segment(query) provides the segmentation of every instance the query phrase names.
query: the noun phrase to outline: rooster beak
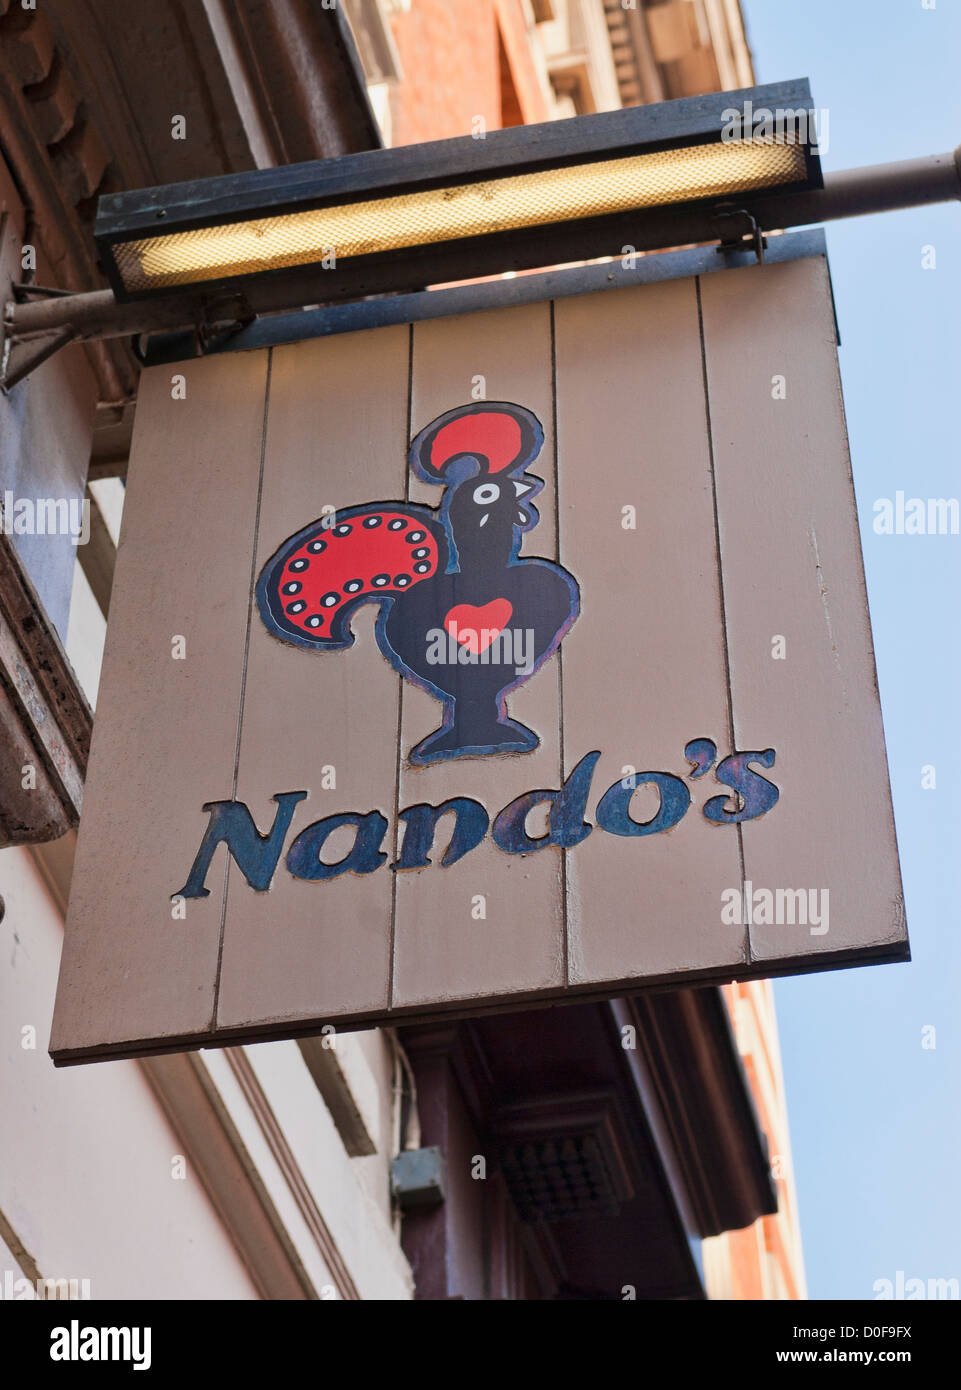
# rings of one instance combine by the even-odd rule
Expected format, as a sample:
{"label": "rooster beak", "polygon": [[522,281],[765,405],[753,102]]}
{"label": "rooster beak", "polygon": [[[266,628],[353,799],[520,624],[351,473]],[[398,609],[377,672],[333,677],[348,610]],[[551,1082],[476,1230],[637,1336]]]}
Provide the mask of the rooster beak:
{"label": "rooster beak", "polygon": [[515,480],[514,483],[516,496],[520,497],[533,490],[533,484],[528,484]]}

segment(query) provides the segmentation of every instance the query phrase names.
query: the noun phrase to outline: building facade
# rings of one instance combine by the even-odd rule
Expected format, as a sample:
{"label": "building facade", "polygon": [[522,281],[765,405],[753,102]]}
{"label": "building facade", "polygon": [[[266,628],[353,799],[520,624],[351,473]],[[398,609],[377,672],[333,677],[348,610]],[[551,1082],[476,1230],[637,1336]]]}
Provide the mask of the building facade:
{"label": "building facade", "polygon": [[[46,1049],[110,592],[139,372],[140,344],[113,340],[58,351],[0,397],[0,697],[0,1028],[0,1292],[4,1297],[362,1299],[802,1298],[806,1296],[771,986],[755,983],[508,1015],[432,1028],[410,1027],[54,1070]],[[754,77],[737,0],[678,0],[628,7],[606,0],[345,0],[346,14],[301,0],[165,0],[132,13],[116,0],[26,8],[10,0],[0,13],[0,276],[3,299],[102,286],[90,230],[98,196],[108,192],[417,142],[751,84]]]}

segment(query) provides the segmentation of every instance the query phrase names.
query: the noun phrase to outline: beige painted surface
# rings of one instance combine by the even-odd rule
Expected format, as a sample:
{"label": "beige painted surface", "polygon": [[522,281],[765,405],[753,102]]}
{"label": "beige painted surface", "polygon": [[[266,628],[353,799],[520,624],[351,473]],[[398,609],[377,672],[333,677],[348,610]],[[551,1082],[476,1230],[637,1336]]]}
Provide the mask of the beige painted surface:
{"label": "beige painted surface", "polygon": [[[172,399],[170,368],[145,373],[141,390],[94,733],[51,1047],[204,1033],[211,1028],[224,876],[222,859],[211,868],[208,898],[190,901],[184,920],[174,919],[169,898],[183,886],[207,821],[203,803],[231,797],[260,458],[266,361],[262,354],[232,358],[214,357],[177,365],[187,384],[186,399]],[[173,638],[184,637],[186,658],[173,659]]]}
{"label": "beige painted surface", "polygon": [[[286,844],[310,823],[341,811],[379,811],[392,820],[396,781],[396,737],[400,680],[374,643],[374,607],[365,604],[353,624],[355,645],[341,652],[313,652],[284,643],[269,634],[254,607],[250,630],[237,791],[264,830],[273,822],[273,793],[307,789],[309,798],[297,806]],[[405,484],[409,332],[404,325],[379,332],[323,339],[273,351],[256,574],[285,539],[335,507],[402,497]],[[368,876],[349,874],[321,883],[294,879],[280,861],[268,894],[253,893],[234,864],[230,866],[218,1023],[227,1028],[249,1022],[387,1009],[392,885],[385,866]],[[333,767],[337,786],[325,791],[321,785],[323,768]]]}
{"label": "beige painted surface", "polygon": [[[751,953],[759,961],[894,942],[904,938],[903,904],[839,377],[834,348],[834,323],[827,263],[821,257],[703,277],[701,293],[715,451],[727,629],[731,660],[735,730],[739,748],[777,747],[777,763],[770,775],[783,791],[772,813],[743,827],[745,875],[757,888],[812,890],[828,894],[828,931],[812,933],[810,923],[755,925],[751,932]],[[785,376],[786,399],[772,398],[772,375]],[[785,637],[786,659],[772,660],[772,637]]]}
{"label": "beige painted surface", "polygon": [[[603,752],[594,775],[592,806],[606,789],[634,770],[688,774],[683,749],[695,737],[712,737],[723,754],[729,751],[729,714],[720,605],[709,444],[704,403],[695,281],[686,280],[557,302],[556,339],[562,559],[582,580],[582,615],[562,647],[566,770],[592,748]],[[572,982],[598,981],[744,963],[742,936],[720,928],[719,886],[740,883],[736,829],[708,825],[698,808],[717,788],[711,776],[687,783],[694,802],[675,829],[649,836],[622,837],[599,830],[567,854]],[[657,792],[637,786],[631,812],[641,822],[657,812]]]}
{"label": "beige painted surface", "polygon": [[[905,938],[897,917],[897,869],[824,266],[818,259],[703,277],[664,283],[544,304],[396,327],[189,364],[189,403],[169,403],[169,369],[147,372],[111,622],[55,1045],[75,1050],[206,1030],[214,1007],[221,1041],[249,1026],[279,1036],[299,1025],[390,1021],[393,1010],[429,1012],[577,990],[607,993],[652,979],[731,978],[813,952],[893,948]],[[396,499],[439,505],[443,491],[408,478],[407,440],[431,419],[472,399],[511,400],[537,413],[547,438],[532,471],[547,481],[522,554],[559,558],[581,583],[582,613],[554,658],[508,699],[509,712],[541,735],[537,751],[411,767],[409,749],[440,722],[441,704],[397,676],[375,646],[371,605],[354,618],[355,646],[340,653],[311,652],[273,639],[250,604],[250,580],[279,545],[329,508]],[[598,829],[563,857],[553,847],[514,857],[486,842],[444,870],[442,824],[429,868],[396,876],[386,868],[318,883],[293,879],[280,858],[270,891],[257,894],[218,848],[205,901],[188,903],[186,924],[167,921],[166,896],[182,884],[207,824],[202,805],[233,790],[265,832],[274,819],[273,794],[303,790],[284,847],[310,822],[338,812],[378,810],[391,822],[382,847],[396,857],[398,807],[474,796],[493,816],[520,792],[554,788],[592,750],[602,754],[586,809],[592,823],[600,794],[634,769],[684,778],[693,804],[670,833],[622,837]],[[685,743],[713,738],[719,760],[736,749],[776,748],[780,801],[760,823],[713,826],[701,814],[706,800],[727,790],[710,775],[690,781]],[[831,930],[812,936],[807,925],[753,933],[722,921],[722,894],[747,879],[768,888],[829,888]],[[169,632],[188,631],[188,662],[169,661]],[[631,803],[638,822],[654,814],[657,794],[646,788]],[[771,400],[770,377],[787,372],[788,400]],[[220,979],[216,968],[225,867],[227,892]],[[772,635],[788,638],[788,661],[770,658]],[[217,562],[198,568],[206,533]],[[270,378],[261,470],[264,388]]]}
{"label": "beige painted surface", "polygon": [[[393,1006],[564,986],[563,923],[559,851],[550,847],[523,857],[507,856],[488,838],[456,864],[440,871],[437,865],[445,846],[443,825],[438,830],[433,869],[397,874]],[[506,400],[532,409],[544,429],[544,445],[527,471],[547,482],[535,501],[541,521],[525,535],[521,555],[556,559],[555,480],[553,449],[550,304],[544,303],[507,310],[426,322],[414,326],[411,436],[449,408],[470,403],[475,387],[489,401]],[[480,801],[492,816],[524,791],[560,786],[558,662],[555,658],[508,698],[508,713],[539,734],[541,745],[530,753],[463,759],[418,768],[407,761],[410,749],[441,723],[442,705],[425,692],[405,682],[403,689],[399,806],[463,796]],[[410,500],[437,507],[444,490],[411,477]]]}

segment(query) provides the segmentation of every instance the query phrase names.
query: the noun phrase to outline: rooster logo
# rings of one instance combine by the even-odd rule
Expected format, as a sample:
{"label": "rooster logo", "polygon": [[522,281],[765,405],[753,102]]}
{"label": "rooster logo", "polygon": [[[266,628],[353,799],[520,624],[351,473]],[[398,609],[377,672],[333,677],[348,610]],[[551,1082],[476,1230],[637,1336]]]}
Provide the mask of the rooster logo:
{"label": "rooster logo", "polygon": [[543,447],[543,429],[532,412],[511,402],[482,402],[459,407],[441,415],[413,438],[409,464],[417,478],[446,488],[439,508],[392,502],[356,505],[314,522],[285,541],[262,569],[257,586],[258,608],[266,628],[282,641],[320,651],[344,650],[354,643],[350,620],[360,603],[380,605],[375,637],[384,656],[401,675],[443,702],[443,723],[410,752],[410,762],[421,765],[462,756],[532,751],[540,742],[533,731],[507,715],[507,695],[534,674],[554,652],[580,612],[579,587],[571,574],[550,559],[519,556],[523,535],[540,521],[533,500],[545,482],[525,471]]}

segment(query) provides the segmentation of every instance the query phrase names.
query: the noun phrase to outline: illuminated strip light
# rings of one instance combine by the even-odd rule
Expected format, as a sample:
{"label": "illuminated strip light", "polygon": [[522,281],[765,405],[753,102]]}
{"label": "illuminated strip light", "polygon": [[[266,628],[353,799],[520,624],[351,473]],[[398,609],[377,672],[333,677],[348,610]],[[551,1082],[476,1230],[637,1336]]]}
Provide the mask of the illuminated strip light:
{"label": "illuminated strip light", "polygon": [[349,258],[666,205],[796,184],[806,178],[806,151],[802,144],[757,138],[684,147],[385,197],[119,242],[111,248],[125,288],[132,293]]}

